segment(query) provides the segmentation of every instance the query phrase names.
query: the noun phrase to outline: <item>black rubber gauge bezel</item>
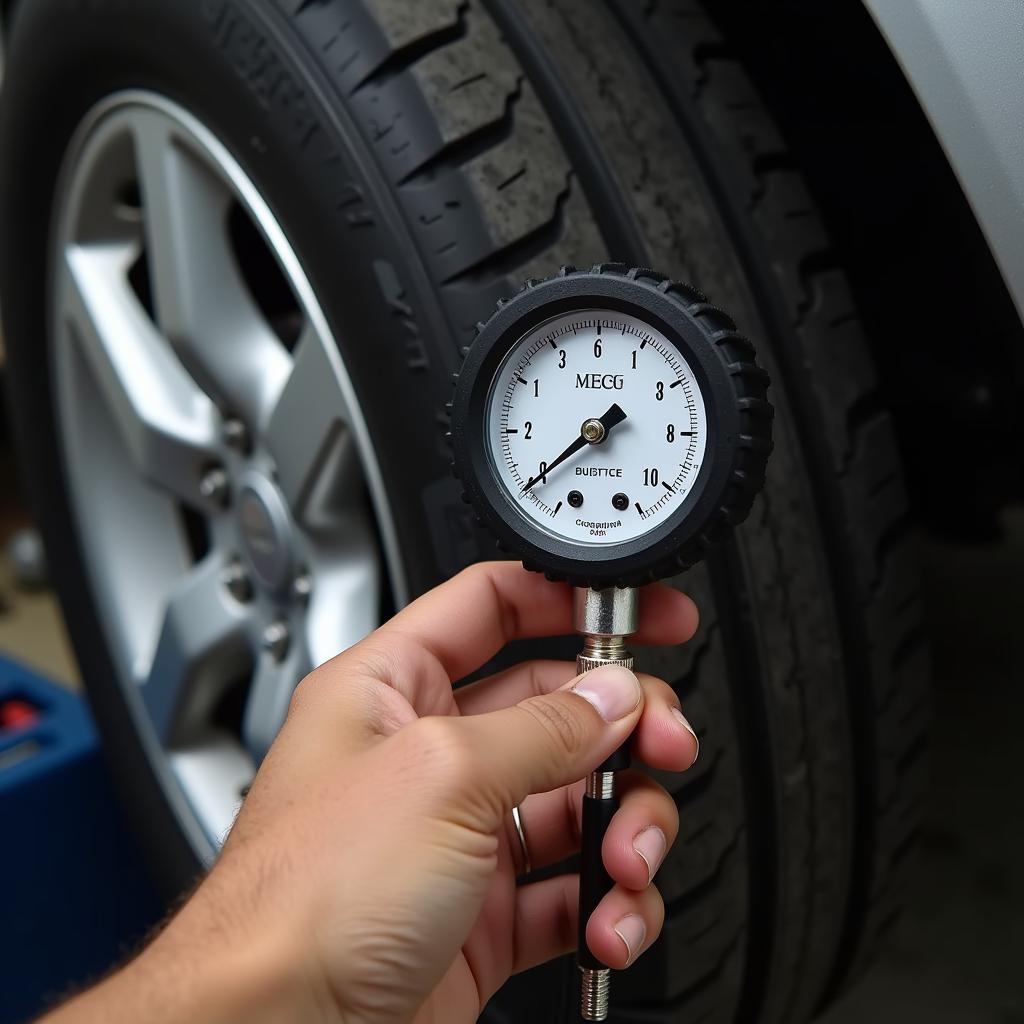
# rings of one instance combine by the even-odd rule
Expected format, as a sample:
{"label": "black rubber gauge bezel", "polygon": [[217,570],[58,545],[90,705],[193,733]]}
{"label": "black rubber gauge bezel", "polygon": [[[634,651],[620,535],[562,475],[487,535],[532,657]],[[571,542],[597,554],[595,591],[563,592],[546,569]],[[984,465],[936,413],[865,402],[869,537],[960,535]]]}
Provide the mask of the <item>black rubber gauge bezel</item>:
{"label": "black rubber gauge bezel", "polygon": [[[605,264],[585,272],[566,267],[555,278],[530,282],[481,326],[457,378],[451,412],[454,469],[481,521],[496,537],[502,549],[519,555],[527,567],[579,586],[636,585],[676,573],[700,559],[723,529],[744,519],[761,484],[770,447],[771,406],[766,402],[767,374],[754,363],[752,345],[737,332],[731,320],[696,291],[647,270]],[[675,345],[692,370],[706,407],[708,434],[703,461],[689,494],[666,519],[641,536],[615,544],[589,545],[562,540],[535,526],[514,503],[496,476],[486,440],[488,396],[500,365],[523,337],[554,317],[590,309],[633,315],[650,325]]]}

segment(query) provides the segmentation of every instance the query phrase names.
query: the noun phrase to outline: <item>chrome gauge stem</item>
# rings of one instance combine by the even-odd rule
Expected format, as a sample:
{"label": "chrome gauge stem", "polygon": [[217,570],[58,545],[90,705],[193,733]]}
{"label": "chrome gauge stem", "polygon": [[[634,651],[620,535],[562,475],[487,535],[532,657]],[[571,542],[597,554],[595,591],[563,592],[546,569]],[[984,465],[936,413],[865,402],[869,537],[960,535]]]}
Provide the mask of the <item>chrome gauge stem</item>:
{"label": "chrome gauge stem", "polygon": [[[581,990],[580,1011],[583,1021],[603,1021],[609,1016],[610,970],[590,952],[586,939],[586,928],[591,915],[613,884],[602,860],[603,838],[617,807],[616,772],[629,766],[628,742],[589,775],[583,800],[578,951]],[[577,656],[577,672],[581,674],[604,665],[615,664],[633,670],[633,658],[626,646],[626,639],[638,630],[639,592],[637,588],[574,588],[574,629],[584,637],[583,651]]]}

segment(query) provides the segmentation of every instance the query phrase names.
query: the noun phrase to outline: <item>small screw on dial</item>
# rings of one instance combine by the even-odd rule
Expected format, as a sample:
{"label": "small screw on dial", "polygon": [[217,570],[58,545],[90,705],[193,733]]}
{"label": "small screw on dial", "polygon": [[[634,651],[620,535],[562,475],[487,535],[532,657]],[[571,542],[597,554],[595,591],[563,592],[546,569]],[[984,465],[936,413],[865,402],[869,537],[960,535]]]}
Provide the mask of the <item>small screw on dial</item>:
{"label": "small screw on dial", "polygon": [[629,506],[629,497],[620,491],[613,496],[612,501],[614,508],[620,511],[625,511]]}
{"label": "small screw on dial", "polygon": [[571,490],[567,497],[567,501],[570,506],[574,508],[580,508],[584,502],[584,497],[582,493],[577,490]]}

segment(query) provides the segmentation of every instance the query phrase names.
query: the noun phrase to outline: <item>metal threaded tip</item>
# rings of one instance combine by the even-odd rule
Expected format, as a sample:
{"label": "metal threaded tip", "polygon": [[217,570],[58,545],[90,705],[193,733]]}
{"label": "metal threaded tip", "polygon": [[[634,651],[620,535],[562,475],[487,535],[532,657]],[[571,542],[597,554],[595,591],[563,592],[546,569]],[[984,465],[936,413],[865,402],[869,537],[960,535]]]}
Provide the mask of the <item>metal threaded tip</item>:
{"label": "metal threaded tip", "polygon": [[594,969],[581,967],[581,1016],[584,1021],[603,1021],[607,1019],[609,1008],[610,970],[606,968]]}
{"label": "metal threaded tip", "polygon": [[609,664],[619,665],[633,671],[634,663],[632,656],[628,654],[621,658],[613,659],[589,657],[583,653],[577,656],[577,674],[581,674]]}
{"label": "metal threaded tip", "polygon": [[633,657],[625,645],[625,637],[604,637],[587,635],[584,639],[583,650],[577,656],[577,673],[582,674],[596,668],[611,664],[618,665],[633,670]]}
{"label": "metal threaded tip", "polygon": [[586,781],[586,796],[594,799],[605,800],[612,800],[616,794],[616,772],[605,772],[597,771],[589,774]]}
{"label": "metal threaded tip", "polygon": [[582,656],[603,663],[619,663],[630,658],[626,645],[626,638],[622,636],[611,636],[585,635]]}

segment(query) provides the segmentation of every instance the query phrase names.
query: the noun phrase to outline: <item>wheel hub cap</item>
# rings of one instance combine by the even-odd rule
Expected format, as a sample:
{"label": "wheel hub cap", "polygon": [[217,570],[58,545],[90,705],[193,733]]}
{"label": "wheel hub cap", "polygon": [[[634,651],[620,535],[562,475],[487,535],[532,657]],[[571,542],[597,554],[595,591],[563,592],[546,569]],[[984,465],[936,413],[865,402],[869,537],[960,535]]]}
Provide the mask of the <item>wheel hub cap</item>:
{"label": "wheel hub cap", "polygon": [[238,522],[244,548],[256,579],[269,591],[280,592],[293,580],[295,561],[295,548],[293,524],[285,500],[276,486],[265,475],[251,470],[243,479],[238,494]]}

